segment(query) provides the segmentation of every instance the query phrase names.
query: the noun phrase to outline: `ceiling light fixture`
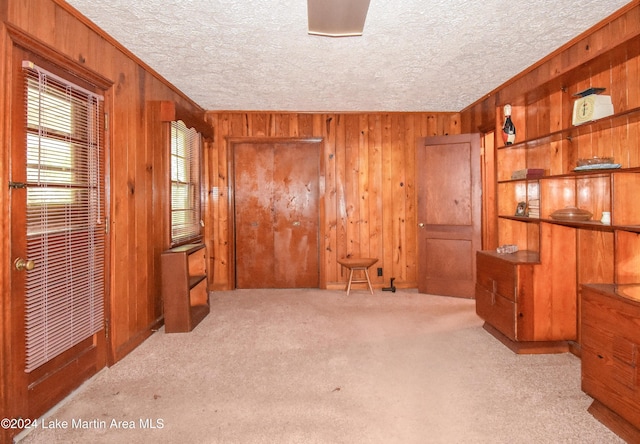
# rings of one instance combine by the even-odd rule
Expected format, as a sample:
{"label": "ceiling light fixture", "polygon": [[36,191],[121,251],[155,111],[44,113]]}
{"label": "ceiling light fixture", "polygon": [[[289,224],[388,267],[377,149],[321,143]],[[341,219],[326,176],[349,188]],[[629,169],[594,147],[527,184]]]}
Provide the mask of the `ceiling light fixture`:
{"label": "ceiling light fixture", "polygon": [[362,36],[364,25],[368,10],[370,0],[307,0],[308,14],[308,34],[333,37]]}

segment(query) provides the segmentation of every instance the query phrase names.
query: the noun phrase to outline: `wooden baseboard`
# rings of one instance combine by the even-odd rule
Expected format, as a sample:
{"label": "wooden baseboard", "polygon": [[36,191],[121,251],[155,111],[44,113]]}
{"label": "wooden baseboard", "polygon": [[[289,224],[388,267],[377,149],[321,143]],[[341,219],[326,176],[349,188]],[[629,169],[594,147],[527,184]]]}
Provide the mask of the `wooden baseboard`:
{"label": "wooden baseboard", "polygon": [[515,341],[510,339],[494,327],[485,322],[482,327],[516,354],[544,354],[565,353],[570,351],[570,346],[569,341]]}
{"label": "wooden baseboard", "polygon": [[[345,282],[328,282],[325,289],[330,290],[345,290],[347,283]],[[411,282],[395,283],[394,281],[394,286],[398,289],[417,289],[417,282]],[[381,284],[372,282],[372,286],[374,290],[380,290],[389,286],[389,281]],[[364,284],[359,284],[355,283],[352,287],[352,290],[368,290],[366,283]]]}
{"label": "wooden baseboard", "polygon": [[599,400],[594,400],[587,411],[608,428],[628,443],[640,443],[640,430],[603,404]]}
{"label": "wooden baseboard", "polygon": [[158,330],[161,328],[164,323],[164,317],[160,317],[152,322],[147,328],[139,332],[133,336],[126,342],[117,346],[113,351],[108,361],[108,367],[119,361],[127,355]]}
{"label": "wooden baseboard", "polygon": [[582,354],[582,349],[581,344],[575,341],[569,341],[569,351],[574,355],[579,358],[581,358]]}

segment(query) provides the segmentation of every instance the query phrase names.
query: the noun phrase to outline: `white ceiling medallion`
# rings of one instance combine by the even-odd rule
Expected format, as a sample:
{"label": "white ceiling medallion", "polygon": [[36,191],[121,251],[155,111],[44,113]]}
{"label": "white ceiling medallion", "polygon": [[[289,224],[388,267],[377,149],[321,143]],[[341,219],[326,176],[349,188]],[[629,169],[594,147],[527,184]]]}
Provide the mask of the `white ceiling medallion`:
{"label": "white ceiling medallion", "polygon": [[333,37],[339,37],[358,36],[362,35],[370,0],[307,0],[308,16],[308,34]]}

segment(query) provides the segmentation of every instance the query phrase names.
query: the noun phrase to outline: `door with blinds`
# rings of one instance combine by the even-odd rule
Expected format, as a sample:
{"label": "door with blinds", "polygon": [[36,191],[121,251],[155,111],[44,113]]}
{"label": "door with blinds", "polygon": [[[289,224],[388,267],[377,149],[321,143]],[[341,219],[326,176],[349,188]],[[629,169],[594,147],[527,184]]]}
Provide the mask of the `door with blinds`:
{"label": "door with blinds", "polygon": [[90,85],[29,54],[22,54],[19,61],[16,57],[14,82],[22,88],[14,88],[14,98],[22,98],[21,105],[16,101],[12,133],[10,181],[11,214],[12,306],[12,342],[14,350],[11,375],[16,412],[26,418],[35,418],[45,412],[105,365],[106,348],[105,333],[105,252],[106,248],[105,177],[105,157],[103,97]]}

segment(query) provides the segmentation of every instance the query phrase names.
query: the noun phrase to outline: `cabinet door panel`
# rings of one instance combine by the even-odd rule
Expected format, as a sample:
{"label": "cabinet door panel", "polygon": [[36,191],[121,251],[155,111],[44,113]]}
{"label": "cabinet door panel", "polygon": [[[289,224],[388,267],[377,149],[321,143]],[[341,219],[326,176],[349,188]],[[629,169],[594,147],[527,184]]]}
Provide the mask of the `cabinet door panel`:
{"label": "cabinet door panel", "polygon": [[540,223],[541,242],[540,249],[540,264],[535,268],[533,298],[531,308],[534,312],[535,321],[533,334],[537,340],[547,341],[562,340],[577,340],[577,319],[576,250],[576,238],[577,234],[575,228],[552,224]]}

